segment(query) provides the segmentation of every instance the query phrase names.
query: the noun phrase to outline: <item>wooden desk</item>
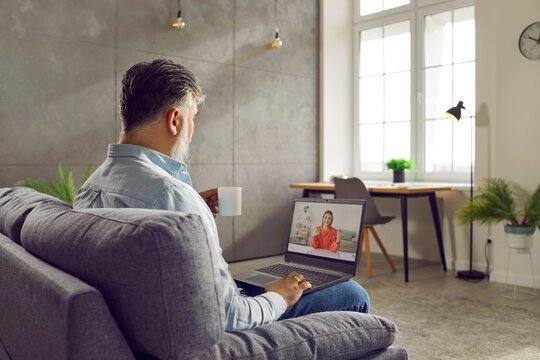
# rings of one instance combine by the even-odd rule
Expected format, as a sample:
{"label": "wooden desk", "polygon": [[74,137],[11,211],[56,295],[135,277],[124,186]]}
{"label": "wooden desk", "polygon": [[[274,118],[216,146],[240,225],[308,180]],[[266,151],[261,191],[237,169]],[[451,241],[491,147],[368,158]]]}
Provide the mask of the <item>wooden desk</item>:
{"label": "wooden desk", "polygon": [[[438,191],[448,191],[453,189],[448,186],[426,185],[411,184],[413,185],[400,187],[389,184],[378,184],[376,185],[365,183],[372,196],[377,197],[388,197],[399,198],[401,203],[401,210],[404,260],[405,282],[408,282],[408,227],[407,204],[407,199],[411,197],[420,197],[427,196],[430,204],[442,265],[445,272],[447,271],[442,235],[435,193]],[[309,197],[313,194],[329,193],[334,194],[335,186],[333,183],[297,183],[290,184],[290,188],[294,188],[303,189],[303,197]]]}

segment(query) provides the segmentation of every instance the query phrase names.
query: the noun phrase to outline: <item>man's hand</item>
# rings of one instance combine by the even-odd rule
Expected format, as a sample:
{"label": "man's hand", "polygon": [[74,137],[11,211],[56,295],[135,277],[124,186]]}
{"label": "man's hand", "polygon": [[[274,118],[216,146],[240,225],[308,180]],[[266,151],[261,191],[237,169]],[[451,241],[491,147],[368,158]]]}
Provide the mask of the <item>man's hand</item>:
{"label": "man's hand", "polygon": [[279,280],[274,284],[266,289],[265,290],[266,292],[273,291],[281,295],[284,299],[287,305],[287,309],[294,305],[302,295],[303,291],[307,290],[311,288],[311,284],[305,280],[303,276],[295,272],[292,272],[285,278]]}
{"label": "man's hand", "polygon": [[218,196],[218,188],[213,188],[215,189],[211,189],[200,192],[199,194],[203,199],[206,203],[210,209],[215,219],[218,213],[218,207],[219,203]]}

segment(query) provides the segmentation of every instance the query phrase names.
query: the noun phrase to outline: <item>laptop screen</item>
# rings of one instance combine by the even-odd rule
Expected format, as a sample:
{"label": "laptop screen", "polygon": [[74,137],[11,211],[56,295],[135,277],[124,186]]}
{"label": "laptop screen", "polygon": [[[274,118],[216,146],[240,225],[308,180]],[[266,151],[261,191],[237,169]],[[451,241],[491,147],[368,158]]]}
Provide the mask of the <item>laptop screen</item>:
{"label": "laptop screen", "polygon": [[330,200],[325,202],[296,200],[294,208],[293,217],[288,246],[288,252],[314,256],[355,263],[357,254],[358,242],[361,237],[361,229],[364,203],[359,201],[342,203]]}

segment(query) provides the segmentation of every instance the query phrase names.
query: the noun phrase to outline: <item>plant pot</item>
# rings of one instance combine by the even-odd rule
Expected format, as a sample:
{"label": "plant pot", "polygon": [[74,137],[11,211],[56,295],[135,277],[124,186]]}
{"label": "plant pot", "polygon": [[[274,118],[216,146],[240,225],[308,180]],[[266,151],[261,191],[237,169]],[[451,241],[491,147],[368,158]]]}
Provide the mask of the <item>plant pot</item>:
{"label": "plant pot", "polygon": [[526,252],[533,247],[533,236],[530,232],[532,227],[517,227],[506,225],[505,226],[506,240],[506,244],[509,248],[513,248],[518,250],[518,252]]}
{"label": "plant pot", "polygon": [[404,170],[393,170],[393,182],[396,183],[405,182],[405,179]]}

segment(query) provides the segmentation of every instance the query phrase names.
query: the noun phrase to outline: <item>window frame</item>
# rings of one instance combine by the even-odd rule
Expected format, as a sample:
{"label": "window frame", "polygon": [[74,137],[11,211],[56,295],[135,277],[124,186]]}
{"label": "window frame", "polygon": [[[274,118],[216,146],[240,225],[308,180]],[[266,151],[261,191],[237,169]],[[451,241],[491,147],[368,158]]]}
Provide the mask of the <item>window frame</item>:
{"label": "window frame", "polygon": [[[402,21],[409,21],[411,32],[411,127],[410,150],[411,158],[415,165],[415,170],[410,172],[407,176],[407,181],[448,182],[468,183],[470,179],[470,173],[456,173],[452,172],[438,173],[428,173],[424,172],[425,156],[425,142],[424,138],[425,132],[424,103],[425,96],[424,51],[425,47],[424,28],[424,22],[425,16],[446,11],[450,11],[469,6],[475,6],[475,0],[411,0],[411,4],[364,16],[359,16],[359,1],[355,0],[354,4],[353,29],[353,67],[354,84],[353,91],[354,100],[353,119],[353,140],[353,175],[369,180],[375,180],[392,181],[392,172],[388,170],[381,172],[361,172],[360,165],[359,126],[359,80],[360,32],[366,30]],[[471,111],[473,124],[475,124],[474,109],[467,110]],[[476,155],[474,150],[476,143],[476,138],[473,145],[473,162]],[[469,113],[464,112],[462,117],[467,118]],[[449,108],[456,104],[448,104]]]}

